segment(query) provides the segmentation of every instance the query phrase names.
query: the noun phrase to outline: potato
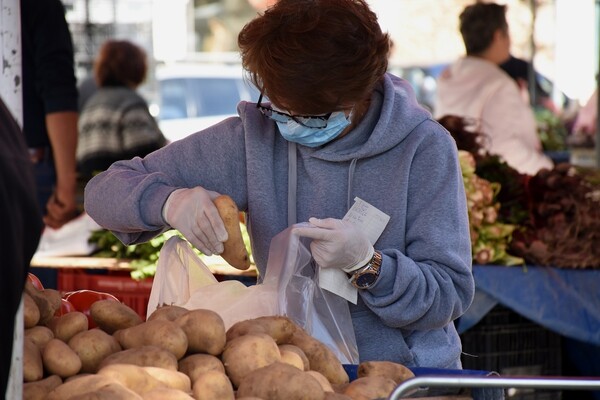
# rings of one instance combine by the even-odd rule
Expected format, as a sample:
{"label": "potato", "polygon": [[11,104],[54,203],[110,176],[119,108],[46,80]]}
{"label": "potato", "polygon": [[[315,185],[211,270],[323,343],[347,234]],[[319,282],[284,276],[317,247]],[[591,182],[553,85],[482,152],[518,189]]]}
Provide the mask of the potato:
{"label": "potato", "polygon": [[265,333],[271,336],[278,345],[289,343],[294,333],[298,327],[290,318],[283,316],[265,316],[252,319],[240,321],[231,326],[227,331],[227,342],[239,336],[251,333]]}
{"label": "potato", "polygon": [[48,393],[63,383],[62,379],[57,375],[52,375],[40,380],[32,382],[25,382],[23,385],[23,400],[44,400]]}
{"label": "potato", "polygon": [[257,333],[240,336],[228,342],[221,356],[226,372],[234,386],[237,387],[244,376],[256,369],[281,361],[281,355],[276,343],[270,335]]}
{"label": "potato", "polygon": [[27,292],[23,292],[23,300],[24,328],[26,329],[31,328],[37,325],[40,319],[40,311],[36,303],[32,297]]}
{"label": "potato", "polygon": [[185,373],[166,369],[157,367],[145,366],[147,367],[142,367],[146,373],[150,375],[154,378],[161,382],[167,387],[178,390],[188,393],[192,390],[191,380]]}
{"label": "potato", "polygon": [[234,392],[231,381],[224,373],[214,370],[212,371],[208,371],[200,375],[195,381],[193,385],[193,395],[196,400],[234,400],[235,398]]}
{"label": "potato", "polygon": [[324,344],[311,336],[299,327],[292,336],[290,343],[302,349],[309,361],[311,370],[317,371],[324,375],[332,385],[341,384],[349,382],[349,378],[347,373],[344,369],[342,364],[332,351]]}
{"label": "potato", "polygon": [[23,376],[24,382],[31,382],[41,380],[43,377],[44,372],[41,352],[37,345],[30,339],[24,336],[23,345]]}
{"label": "potato", "polygon": [[108,365],[121,363],[142,366],[152,366],[174,370],[177,370],[178,364],[177,358],[169,351],[157,346],[144,346],[140,347],[124,350],[111,354],[104,358],[98,367],[100,369]]}
{"label": "potato", "polygon": [[304,367],[304,363],[300,355],[295,352],[289,350],[281,349],[280,350],[281,358],[281,362],[291,365],[303,371],[305,371]]}
{"label": "potato", "polygon": [[127,305],[123,303],[109,299],[94,301],[90,307],[90,315],[95,324],[107,333],[112,334],[117,330],[130,328],[140,324],[143,322],[142,317],[134,310]]}
{"label": "potato", "polygon": [[165,319],[171,321],[175,321],[176,319],[190,311],[186,308],[174,305],[159,305],[155,311],[149,316],[148,315],[147,321],[155,319]]}
{"label": "potato", "polygon": [[379,376],[391,379],[398,385],[406,380],[415,377],[414,373],[408,368],[401,364],[388,361],[367,361],[359,364],[357,372],[357,377]]}
{"label": "potato", "polygon": [[282,355],[282,361],[286,362],[285,359],[290,357],[287,353],[294,353],[301,359],[302,363],[302,370],[306,371],[310,370],[310,364],[308,359],[303,351],[298,347],[294,345],[288,344],[282,344],[278,346]]}
{"label": "potato", "polygon": [[110,383],[97,389],[73,396],[69,397],[68,400],[142,400],[142,397],[133,391],[117,383]]}
{"label": "potato", "polygon": [[188,312],[175,320],[177,324],[186,334],[188,341],[188,353],[207,353],[215,356],[221,354],[224,348],[226,341],[226,331],[224,322],[220,315],[214,311],[205,309],[197,309]]}
{"label": "potato", "polygon": [[36,345],[39,349],[41,351],[50,340],[54,338],[54,334],[49,327],[39,325],[34,327],[24,330],[24,336],[32,340]]}
{"label": "potato", "polygon": [[114,353],[121,351],[122,349],[117,339],[99,328],[83,331],[73,336],[68,342],[69,347],[71,347],[79,357],[82,363],[81,373],[96,373],[101,362],[108,356]]}
{"label": "potato", "polygon": [[56,388],[49,392],[45,400],[66,400],[79,395],[97,390],[108,385],[118,383],[109,377],[93,374],[92,375],[88,375],[71,379],[56,387]]}
{"label": "potato", "polygon": [[324,375],[323,375],[319,372],[311,370],[310,371],[306,371],[306,373],[310,375],[316,379],[319,383],[324,391],[327,392],[334,392],[334,390],[331,384]]}
{"label": "potato", "polygon": [[396,387],[396,383],[391,379],[379,376],[371,376],[359,378],[349,383],[344,392],[345,395],[349,396],[354,400],[368,400],[382,398],[388,398],[391,393]]}
{"label": "potato", "polygon": [[151,375],[141,366],[129,364],[111,364],[99,369],[97,375],[104,376],[110,378],[131,390],[139,394],[142,394],[155,388],[166,387],[164,383]]}
{"label": "potato", "polygon": [[129,349],[142,346],[149,346],[151,345],[161,347],[171,352],[179,360],[186,354],[188,346],[188,341],[186,333],[182,330],[176,322],[157,319],[155,320],[147,321],[132,327],[116,331],[113,335],[124,349]]}
{"label": "potato", "polygon": [[66,343],[59,339],[54,338],[49,341],[42,353],[43,364],[46,370],[51,374],[56,374],[62,378],[66,378],[77,374],[81,369],[82,363],[79,357],[75,351],[69,347]]}
{"label": "potato", "polygon": [[237,397],[254,396],[266,400],[277,400],[281,399],[292,400],[302,400],[306,399],[317,400],[323,400],[325,397],[325,393],[316,379],[304,372],[290,365],[280,362],[276,362],[264,367],[253,370],[247,374],[242,378],[237,390]]}
{"label": "potato", "polygon": [[46,325],[52,330],[54,337],[63,341],[63,342],[67,342],[76,334],[88,330],[88,320],[86,315],[82,312],[77,311],[73,311],[52,319]]}
{"label": "potato", "polygon": [[220,255],[227,263],[236,268],[242,270],[247,270],[250,266],[250,260],[241,232],[238,207],[231,197],[224,195],[220,195],[213,201],[224,223],[229,238],[223,243],[224,247],[224,251]]}
{"label": "potato", "polygon": [[200,374],[210,371],[217,371],[225,373],[225,368],[221,360],[215,356],[207,354],[192,354],[180,360],[178,364],[178,370],[186,374],[190,379],[192,383],[197,379]]}
{"label": "potato", "polygon": [[196,400],[185,392],[178,390],[170,388],[156,388],[144,393],[142,396],[143,400]]}
{"label": "potato", "polygon": [[344,394],[335,392],[325,392],[325,396],[324,400],[353,400],[352,398]]}
{"label": "potato", "polygon": [[60,309],[61,305],[61,297],[59,292],[54,289],[47,289],[39,290],[35,288],[28,278],[25,285],[25,292],[30,295],[38,307],[40,314],[40,318],[37,324],[44,325],[54,316],[56,311]]}

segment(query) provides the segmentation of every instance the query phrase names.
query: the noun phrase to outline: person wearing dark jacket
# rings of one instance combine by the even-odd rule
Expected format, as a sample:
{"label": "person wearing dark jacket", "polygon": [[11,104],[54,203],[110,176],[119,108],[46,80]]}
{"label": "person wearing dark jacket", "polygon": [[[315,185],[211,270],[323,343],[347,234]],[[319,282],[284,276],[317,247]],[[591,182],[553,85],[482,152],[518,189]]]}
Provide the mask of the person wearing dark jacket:
{"label": "person wearing dark jacket", "polygon": [[135,90],[145,80],[147,72],[147,59],[143,49],[131,42],[124,40],[108,40],[102,45],[94,66],[94,76],[97,87],[96,91],[86,102],[81,112],[79,122],[79,138],[77,152],[78,166],[82,181],[86,182],[96,173],[107,169],[113,162],[138,156],[143,156],[166,145],[166,139],[160,130],[156,121],[149,111],[147,102]]}
{"label": "person wearing dark jacket", "polygon": [[30,261],[37,247],[43,227],[42,216],[37,205],[35,181],[24,138],[19,126],[2,100],[0,99],[0,219],[3,225],[0,231],[0,252],[2,259],[0,266],[0,327],[0,393],[6,393],[11,364],[16,314],[20,304]]}
{"label": "person wearing dark jacket", "polygon": [[46,224],[53,228],[59,228],[77,215],[77,176],[75,154],[77,142],[78,95],[74,70],[74,55],[71,35],[65,17],[64,6],[60,0],[21,0],[22,73],[23,107],[23,129],[31,160],[34,166],[39,205]]}

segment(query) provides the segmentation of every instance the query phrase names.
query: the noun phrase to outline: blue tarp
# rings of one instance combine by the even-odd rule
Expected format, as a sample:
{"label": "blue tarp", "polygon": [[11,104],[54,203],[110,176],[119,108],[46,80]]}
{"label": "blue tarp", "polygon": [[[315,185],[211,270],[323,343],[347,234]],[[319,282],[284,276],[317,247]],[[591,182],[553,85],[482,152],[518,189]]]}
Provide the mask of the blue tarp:
{"label": "blue tarp", "polygon": [[559,269],[559,268],[533,266],[521,267],[512,267],[488,265],[483,266],[475,265],[473,269],[476,285],[476,297],[471,307],[459,320],[457,326],[461,333],[473,326],[498,303],[507,307],[536,323],[564,336],[595,345],[600,345],[600,270]]}

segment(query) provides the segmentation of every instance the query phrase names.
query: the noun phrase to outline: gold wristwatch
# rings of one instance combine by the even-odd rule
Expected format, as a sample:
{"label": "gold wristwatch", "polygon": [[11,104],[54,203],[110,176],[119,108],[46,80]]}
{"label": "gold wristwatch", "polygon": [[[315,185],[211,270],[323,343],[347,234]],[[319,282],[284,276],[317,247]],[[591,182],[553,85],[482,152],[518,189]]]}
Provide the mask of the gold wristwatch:
{"label": "gold wristwatch", "polygon": [[367,289],[373,286],[377,279],[379,275],[382,261],[382,257],[379,252],[375,251],[370,261],[363,267],[351,273],[349,281],[355,287],[359,289]]}

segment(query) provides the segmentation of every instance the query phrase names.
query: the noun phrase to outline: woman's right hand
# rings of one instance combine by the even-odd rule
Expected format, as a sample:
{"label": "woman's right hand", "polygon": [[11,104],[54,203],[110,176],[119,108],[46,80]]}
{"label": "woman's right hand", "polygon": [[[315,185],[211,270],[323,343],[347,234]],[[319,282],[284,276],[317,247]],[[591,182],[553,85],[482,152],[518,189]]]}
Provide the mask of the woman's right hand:
{"label": "woman's right hand", "polygon": [[173,228],[177,229],[194,246],[206,255],[221,254],[224,248],[223,243],[228,237],[226,229],[213,200],[221,194],[209,191],[199,186],[194,188],[178,189],[172,192],[163,206],[162,214],[166,222]]}

